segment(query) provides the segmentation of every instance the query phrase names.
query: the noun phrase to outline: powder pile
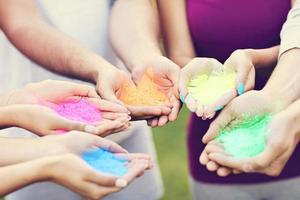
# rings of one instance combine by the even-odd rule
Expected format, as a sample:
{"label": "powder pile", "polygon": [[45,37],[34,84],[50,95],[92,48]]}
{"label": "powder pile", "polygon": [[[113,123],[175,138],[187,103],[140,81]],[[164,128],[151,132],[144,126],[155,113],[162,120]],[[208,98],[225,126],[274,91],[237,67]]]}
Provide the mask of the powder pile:
{"label": "powder pile", "polygon": [[101,113],[99,109],[97,108],[86,99],[84,98],[79,99],[81,100],[63,102],[56,104],[52,107],[58,114],[68,119],[72,120],[86,123],[91,124],[97,123],[97,122],[101,121]]}
{"label": "powder pile", "polygon": [[153,78],[154,76],[152,71],[151,70],[147,70],[147,71],[142,77],[138,83],[136,87],[135,85],[129,83],[124,85],[120,96],[120,100],[124,102],[124,103],[128,105],[139,106],[157,106],[169,103],[168,97],[161,91],[160,91],[158,87],[154,82]]}
{"label": "powder pile", "polygon": [[109,174],[114,175],[119,177],[125,175],[128,171],[128,170],[125,165],[127,161],[119,158],[117,157],[112,153],[102,149],[97,149],[97,150],[89,152],[84,153],[82,156],[83,160],[84,160],[92,167],[98,171]]}
{"label": "powder pile", "polygon": [[199,101],[203,104],[209,104],[213,103],[219,99],[223,94],[235,88],[236,73],[234,72],[226,72],[223,71],[219,72],[214,72],[209,75],[205,74],[201,74],[196,76],[189,82],[187,87],[189,92],[195,100]]}
{"label": "powder pile", "polygon": [[215,140],[222,144],[224,147],[225,152],[233,156],[233,157],[242,158],[253,157],[264,151],[266,145],[266,141],[267,127],[272,117],[269,113],[265,115],[261,115],[246,117],[241,121],[234,124],[230,125],[221,131]]}

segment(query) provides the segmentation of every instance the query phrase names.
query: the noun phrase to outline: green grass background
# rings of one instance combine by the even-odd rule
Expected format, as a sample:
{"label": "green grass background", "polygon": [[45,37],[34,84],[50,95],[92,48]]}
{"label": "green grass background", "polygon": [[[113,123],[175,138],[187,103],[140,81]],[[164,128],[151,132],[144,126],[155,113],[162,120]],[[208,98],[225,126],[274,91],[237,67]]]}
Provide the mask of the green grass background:
{"label": "green grass background", "polygon": [[[186,127],[188,115],[188,111],[184,108],[183,108],[176,122],[171,123],[161,128],[157,128],[153,129],[153,133],[157,150],[159,162],[163,178],[165,189],[165,194],[162,200],[190,200],[191,196],[189,191],[188,182],[187,160],[186,151],[186,144],[185,140],[186,136]],[[4,200],[1,197],[0,200]]]}

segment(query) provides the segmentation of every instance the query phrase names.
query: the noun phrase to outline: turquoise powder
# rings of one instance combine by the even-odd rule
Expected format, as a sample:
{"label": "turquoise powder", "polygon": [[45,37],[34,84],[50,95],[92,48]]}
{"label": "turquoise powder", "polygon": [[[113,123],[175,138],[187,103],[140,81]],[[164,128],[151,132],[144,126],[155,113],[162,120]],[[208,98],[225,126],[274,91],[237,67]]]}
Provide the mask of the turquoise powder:
{"label": "turquoise powder", "polygon": [[269,123],[273,115],[267,114],[265,115],[260,115],[248,117],[245,117],[240,121],[230,125],[224,129],[220,131],[219,135],[217,136],[216,140],[224,146],[224,151],[234,157],[241,158],[253,157],[259,154],[264,151],[266,144],[266,138],[267,128]]}
{"label": "turquoise powder", "polygon": [[108,151],[99,148],[99,149],[89,152],[84,153],[82,156],[83,160],[84,160],[92,167],[98,171],[120,177],[124,175],[129,171],[126,167],[126,165],[127,161],[123,159],[117,157],[112,153]]}

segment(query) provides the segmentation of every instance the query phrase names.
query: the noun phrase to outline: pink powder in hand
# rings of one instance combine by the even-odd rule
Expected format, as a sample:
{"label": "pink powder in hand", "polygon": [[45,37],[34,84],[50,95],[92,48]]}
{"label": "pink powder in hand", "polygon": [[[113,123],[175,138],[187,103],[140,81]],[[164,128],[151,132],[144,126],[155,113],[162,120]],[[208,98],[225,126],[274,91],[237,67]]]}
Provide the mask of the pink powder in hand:
{"label": "pink powder in hand", "polygon": [[90,103],[87,99],[83,98],[79,99],[81,100],[63,102],[56,104],[53,106],[51,106],[58,114],[68,119],[72,120],[86,123],[90,124],[94,124],[98,122],[102,119],[100,110],[94,105]]}

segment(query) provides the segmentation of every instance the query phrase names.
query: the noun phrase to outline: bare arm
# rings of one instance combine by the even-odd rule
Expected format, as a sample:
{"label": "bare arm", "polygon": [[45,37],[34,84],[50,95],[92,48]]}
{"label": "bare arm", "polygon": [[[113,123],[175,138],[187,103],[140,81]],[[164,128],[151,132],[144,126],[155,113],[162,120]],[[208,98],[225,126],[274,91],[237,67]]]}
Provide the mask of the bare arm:
{"label": "bare arm", "polygon": [[79,42],[67,36],[61,32],[51,27],[45,22],[38,9],[35,0],[12,0],[8,1],[4,0],[0,0],[0,25],[7,37],[18,49],[32,60],[51,70],[65,75],[72,76],[85,80],[95,82],[99,73],[101,73],[101,69],[113,67],[112,65],[100,57],[89,50]]}
{"label": "bare arm", "polygon": [[160,20],[162,24],[163,29],[164,39],[166,50],[169,57],[177,64],[182,67],[188,63],[195,55],[194,48],[191,37],[187,21],[185,0],[176,0],[175,2],[171,0],[166,0],[162,1],[157,1],[160,16]]}
{"label": "bare arm", "polygon": [[158,17],[149,0],[118,0],[115,4],[112,10],[110,28],[110,33],[113,46],[116,51],[128,67],[133,68],[143,63],[146,57],[151,57],[154,55],[162,55],[159,43],[160,33],[159,28]]}

